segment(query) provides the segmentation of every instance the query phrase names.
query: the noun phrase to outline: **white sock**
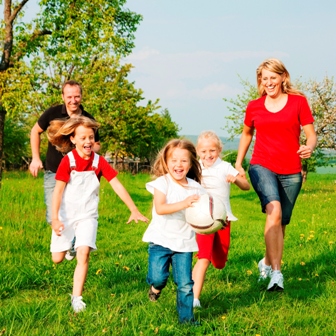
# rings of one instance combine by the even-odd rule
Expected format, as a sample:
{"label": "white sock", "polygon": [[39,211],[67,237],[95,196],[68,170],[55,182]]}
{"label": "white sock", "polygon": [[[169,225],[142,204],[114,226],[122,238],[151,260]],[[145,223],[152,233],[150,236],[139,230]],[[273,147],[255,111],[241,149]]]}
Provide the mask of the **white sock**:
{"label": "white sock", "polygon": [[196,307],[201,307],[200,300],[196,298],[194,298],[193,305],[194,309]]}

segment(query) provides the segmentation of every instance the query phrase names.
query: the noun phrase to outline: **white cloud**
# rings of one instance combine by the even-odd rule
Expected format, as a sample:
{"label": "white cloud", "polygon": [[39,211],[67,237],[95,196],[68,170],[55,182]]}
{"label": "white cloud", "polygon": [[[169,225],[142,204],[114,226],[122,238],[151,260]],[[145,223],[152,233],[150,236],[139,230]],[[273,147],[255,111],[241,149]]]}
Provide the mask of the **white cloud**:
{"label": "white cloud", "polygon": [[[206,100],[213,99],[220,99],[224,97],[231,97],[239,93],[237,87],[237,83],[230,83],[228,79],[238,74],[246,64],[253,63],[268,56],[271,53],[264,51],[257,52],[251,51],[223,52],[197,51],[198,52],[177,53],[163,53],[156,49],[146,47],[134,53],[126,58],[125,62],[132,63],[134,67],[131,72],[130,79],[135,81],[136,87],[143,89],[147,97],[165,99],[179,99],[190,98]],[[284,53],[277,52],[277,56],[284,56]],[[253,69],[249,65],[249,69]]]}

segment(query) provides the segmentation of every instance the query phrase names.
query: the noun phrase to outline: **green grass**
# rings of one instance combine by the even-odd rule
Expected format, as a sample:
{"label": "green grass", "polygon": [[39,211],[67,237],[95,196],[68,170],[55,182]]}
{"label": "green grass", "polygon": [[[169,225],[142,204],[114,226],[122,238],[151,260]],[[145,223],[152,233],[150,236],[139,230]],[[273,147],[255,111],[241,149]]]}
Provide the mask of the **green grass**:
{"label": "green grass", "polygon": [[[0,335],[190,335],[336,335],[336,252],[335,208],[336,175],[326,175],[310,174],[300,194],[291,223],[287,229],[283,262],[283,271],[285,278],[285,291],[281,293],[265,293],[266,284],[257,283],[258,274],[257,263],[264,253],[263,233],[265,217],[261,212],[259,203],[254,191],[244,192],[233,186],[231,200],[233,212],[240,220],[232,224],[232,242],[227,266],[221,271],[209,268],[201,300],[203,308],[194,313],[202,324],[201,328],[178,325],[175,300],[176,289],[171,279],[157,303],[150,302],[147,297],[148,286],[146,282],[147,260],[147,246],[141,239],[147,225],[143,223],[126,225],[129,212],[106,182],[102,181],[97,250],[91,256],[89,272],[83,295],[88,308],[82,314],[74,314],[69,306],[73,272],[76,262],[65,262],[56,266],[51,261],[49,249],[51,231],[44,218],[43,189],[42,175],[33,180],[27,173],[5,173],[0,194]],[[149,180],[149,175],[138,175],[120,174],[120,178],[143,213],[150,217],[152,197],[145,189],[145,182]]]}

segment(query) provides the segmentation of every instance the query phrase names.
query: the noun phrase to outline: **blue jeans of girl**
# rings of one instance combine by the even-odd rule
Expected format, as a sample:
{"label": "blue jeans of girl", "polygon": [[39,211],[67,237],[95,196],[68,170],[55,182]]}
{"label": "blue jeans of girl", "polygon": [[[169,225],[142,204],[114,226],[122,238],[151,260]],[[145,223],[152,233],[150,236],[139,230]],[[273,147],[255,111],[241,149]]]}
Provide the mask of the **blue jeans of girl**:
{"label": "blue jeans of girl", "polygon": [[149,256],[149,262],[147,278],[148,284],[161,291],[166,285],[169,275],[169,269],[171,264],[174,281],[177,286],[177,295],[176,299],[177,303],[177,310],[180,323],[192,322],[194,320],[193,309],[193,285],[194,283],[192,279],[192,252],[176,252],[162,246],[150,243],[148,248]]}

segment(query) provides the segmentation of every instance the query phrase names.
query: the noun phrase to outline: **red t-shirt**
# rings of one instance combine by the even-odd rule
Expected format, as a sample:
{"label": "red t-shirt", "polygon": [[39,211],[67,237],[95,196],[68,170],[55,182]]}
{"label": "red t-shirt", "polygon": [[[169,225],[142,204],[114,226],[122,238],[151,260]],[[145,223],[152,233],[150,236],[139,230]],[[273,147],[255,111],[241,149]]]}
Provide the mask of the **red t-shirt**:
{"label": "red t-shirt", "polygon": [[256,139],[252,156],[251,164],[258,164],[278,174],[293,174],[301,172],[301,160],[297,152],[300,146],[299,142],[301,126],[313,123],[314,120],[306,98],[302,96],[289,94],[287,103],[283,109],[276,113],[269,112],[265,106],[266,95],[258,99],[251,101],[247,106],[244,124],[249,127],[254,127],[256,130]]}
{"label": "red t-shirt", "polygon": [[[99,156],[99,160],[98,167],[94,170],[99,181],[102,175],[109,182],[115,177],[119,174],[111,167],[104,157]],[[70,167],[70,161],[68,155],[65,155],[62,160],[57,170],[56,174],[55,179],[68,183],[70,179],[71,170]],[[75,149],[72,150],[76,162],[76,166],[75,170],[79,172],[86,171],[92,171],[92,165],[94,157],[94,152],[92,152],[90,159],[86,160],[80,157]]]}

